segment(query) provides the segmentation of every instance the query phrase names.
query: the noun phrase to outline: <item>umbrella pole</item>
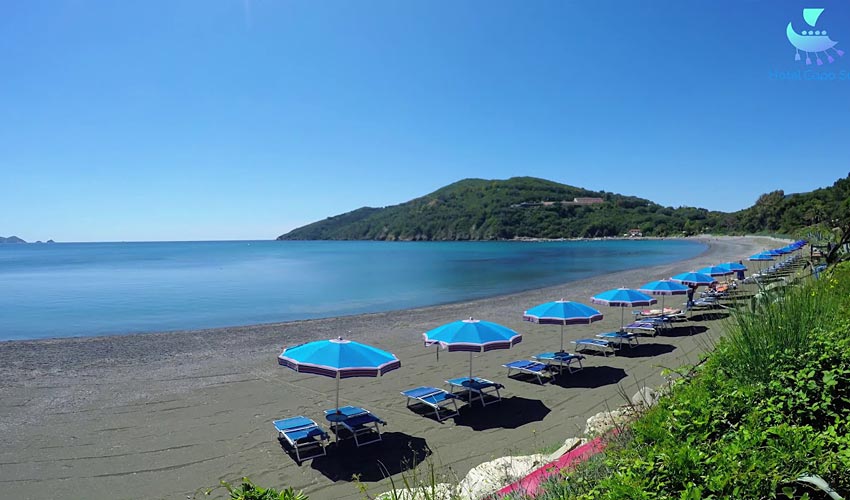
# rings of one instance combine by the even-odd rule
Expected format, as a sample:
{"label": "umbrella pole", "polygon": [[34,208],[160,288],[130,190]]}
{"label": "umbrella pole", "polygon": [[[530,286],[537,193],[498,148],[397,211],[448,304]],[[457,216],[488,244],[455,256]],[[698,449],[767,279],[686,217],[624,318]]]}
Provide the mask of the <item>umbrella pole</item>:
{"label": "umbrella pole", "polygon": [[[337,370],[336,379],[336,405],[335,410],[337,414],[341,413],[339,407],[339,394],[340,378],[340,374]],[[338,426],[339,422],[335,421],[333,422],[334,428],[334,442],[335,446],[338,446],[339,432]]]}
{"label": "umbrella pole", "polygon": [[561,339],[560,352],[563,353],[564,351],[564,326],[562,323],[561,328]]}
{"label": "umbrella pole", "polygon": [[335,409],[338,414],[340,412],[339,407],[339,397],[340,379],[339,372],[337,372],[336,381],[336,404]]}
{"label": "umbrella pole", "polygon": [[473,359],[473,351],[470,351],[469,358],[469,380],[472,381],[473,379],[472,373],[473,373],[472,369]]}
{"label": "umbrella pole", "polygon": [[621,327],[620,331],[623,331],[624,327],[624,314],[625,306],[621,307]]}

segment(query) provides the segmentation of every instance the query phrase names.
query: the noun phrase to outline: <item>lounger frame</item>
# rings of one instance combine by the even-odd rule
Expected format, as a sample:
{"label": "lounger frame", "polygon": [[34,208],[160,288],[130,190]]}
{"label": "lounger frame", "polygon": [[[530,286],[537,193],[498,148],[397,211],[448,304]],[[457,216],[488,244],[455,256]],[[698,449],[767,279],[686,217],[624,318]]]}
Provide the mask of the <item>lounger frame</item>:
{"label": "lounger frame", "polygon": [[[476,395],[483,406],[501,401],[500,388],[504,387],[503,385],[483,378],[475,377],[471,380],[467,377],[461,377],[445,381],[450,388],[449,393],[459,395],[454,391],[458,388],[461,392],[466,391],[469,396],[470,405],[475,399]],[[496,399],[487,402],[484,395],[494,397]]]}
{"label": "lounger frame", "polygon": [[[306,460],[326,455],[326,449],[325,442],[329,440],[329,436],[315,421],[303,416],[299,416],[286,419],[274,420],[273,424],[278,433],[278,438],[283,440],[295,451],[296,459],[299,465]],[[316,448],[316,452],[312,454],[302,455],[302,451],[314,447]],[[287,425],[289,423],[294,425]]]}
{"label": "lounger frame", "polygon": [[624,329],[628,331],[649,335],[654,337],[658,335],[660,329],[665,327],[663,322],[659,322],[640,320],[625,326]]}
{"label": "lounger frame", "polygon": [[535,376],[538,381],[542,386],[544,383],[542,376],[542,372],[549,370],[549,365],[538,361],[524,360],[519,360],[501,365],[509,370],[507,376],[510,377],[513,369],[521,373]]}
{"label": "lounger frame", "polygon": [[609,353],[616,356],[616,353],[612,343],[606,340],[600,339],[593,339],[590,338],[586,339],[580,339],[572,342],[576,345],[576,351],[592,350],[603,353],[603,355],[607,357]]}
{"label": "lounger frame", "polygon": [[[582,360],[586,358],[583,355],[564,352],[551,353],[543,353],[532,356],[535,360],[551,365],[557,365],[559,374],[563,373],[563,368],[566,367],[570,374],[579,371],[583,369]],[[578,368],[573,367],[576,362],[578,364]]]}
{"label": "lounger frame", "polygon": [[[380,425],[386,425],[386,422],[369,411],[359,407],[348,406],[339,408],[339,412],[343,413],[346,418],[332,423],[333,429],[339,439],[339,427],[342,427],[351,434],[357,447],[368,444],[378,442],[382,440]],[[331,415],[338,413],[337,409],[330,409],[325,411],[326,418]],[[363,441],[363,436],[371,435],[373,438]]]}
{"label": "lounger frame", "polygon": [[636,333],[622,332],[608,332],[597,334],[596,337],[613,344],[616,344],[617,348],[622,348],[623,344],[625,343],[631,348],[639,344],[639,338]]}
{"label": "lounger frame", "polygon": [[[457,396],[443,389],[427,386],[417,387],[400,393],[407,398],[407,407],[410,408],[412,400],[417,404],[422,404],[432,408],[438,421],[441,422],[445,419],[454,417],[459,414],[456,400]],[[453,408],[447,408],[450,403]],[[441,414],[442,410],[446,414]]]}

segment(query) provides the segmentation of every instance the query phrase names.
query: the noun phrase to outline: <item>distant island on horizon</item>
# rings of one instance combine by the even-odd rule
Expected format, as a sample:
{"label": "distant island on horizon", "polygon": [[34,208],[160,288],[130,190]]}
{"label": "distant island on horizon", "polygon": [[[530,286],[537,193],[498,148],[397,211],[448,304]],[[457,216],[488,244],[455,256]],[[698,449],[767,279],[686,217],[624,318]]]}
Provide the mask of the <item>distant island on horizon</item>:
{"label": "distant island on horizon", "polygon": [[646,199],[603,191],[593,191],[532,177],[516,177],[505,180],[464,179],[407,202],[382,208],[364,207],[303,226],[278,236],[276,240],[367,240],[400,241],[475,241],[543,238],[547,239],[646,236],[685,236],[705,233],[726,234],[781,233],[789,235],[806,227],[829,223],[841,214],[850,213],[850,175],[835,182],[832,186],[805,193],[785,194],[781,189],[761,195],[752,207],[729,213],[693,207],[665,207]]}
{"label": "distant island on horizon", "polygon": [[[30,244],[19,237],[15,236],[4,237],[0,236],[0,244]],[[34,242],[34,244],[49,243],[56,243],[51,239],[45,242],[39,241]]]}

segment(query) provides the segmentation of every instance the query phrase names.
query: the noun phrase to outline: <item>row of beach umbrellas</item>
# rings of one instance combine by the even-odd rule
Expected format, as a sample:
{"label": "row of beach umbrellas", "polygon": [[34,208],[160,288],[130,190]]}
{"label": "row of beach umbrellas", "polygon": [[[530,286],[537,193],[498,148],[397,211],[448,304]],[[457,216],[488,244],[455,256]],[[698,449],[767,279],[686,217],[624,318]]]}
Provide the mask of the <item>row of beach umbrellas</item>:
{"label": "row of beach umbrellas", "polygon": [[[278,358],[279,364],[300,373],[309,373],[336,379],[336,407],[338,412],[340,380],[351,377],[376,377],[401,367],[401,362],[394,354],[359,342],[340,338],[306,343],[285,349]],[[621,288],[609,290],[592,297],[591,302],[595,304],[621,308],[621,329],[625,323],[624,313],[626,308],[642,307],[658,303],[654,296],[662,296],[662,312],[666,295],[685,295],[690,287],[704,286],[716,282],[715,276],[724,276],[748,269],[742,263],[729,262],[674,276],[668,279],[649,282],[637,289]],[[473,378],[473,354],[500,349],[508,349],[522,341],[522,335],[507,327],[491,322],[471,318],[439,326],[423,334],[426,346],[436,344],[450,352],[456,351],[469,352],[469,378]],[[560,352],[564,352],[564,327],[568,325],[589,324],[604,319],[601,312],[587,305],[562,299],[538,305],[524,312],[522,319],[540,324],[555,324],[561,326]],[[754,261],[793,252],[806,244],[803,240],[779,249],[769,250],[750,257]]]}

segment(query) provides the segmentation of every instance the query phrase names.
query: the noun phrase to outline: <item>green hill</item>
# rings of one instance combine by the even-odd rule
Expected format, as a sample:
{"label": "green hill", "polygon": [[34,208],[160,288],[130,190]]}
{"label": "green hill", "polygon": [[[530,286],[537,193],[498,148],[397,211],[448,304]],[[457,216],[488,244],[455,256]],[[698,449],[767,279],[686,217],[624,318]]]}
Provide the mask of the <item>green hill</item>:
{"label": "green hill", "polygon": [[[646,236],[678,236],[684,234],[712,233],[775,232],[791,234],[805,226],[825,222],[846,212],[850,195],[850,178],[840,179],[834,186],[807,193],[787,196],[781,191],[762,195],[753,207],[734,213],[725,213],[690,207],[671,208],[640,198],[605,192],[597,192],[532,177],[517,177],[506,180],[467,179],[454,183],[422,197],[397,205],[381,208],[362,208],[301,227],[279,236],[278,240],[490,240],[524,238],[560,238],[620,236],[635,228]],[[576,198],[599,198],[602,202],[590,204]]]}
{"label": "green hill", "polygon": [[850,214],[850,175],[835,182],[833,186],[819,189],[806,193],[791,194],[787,195],[781,190],[761,195],[754,206],[734,214],[737,231],[750,233],[764,231],[786,234],[793,234],[804,227],[822,225],[830,228],[839,226],[841,221],[847,221]]}
{"label": "green hill", "polygon": [[[597,192],[530,177],[519,177],[505,180],[466,179],[442,188],[430,194],[398,205],[381,208],[363,208],[304,226],[279,237],[283,240],[361,240],[490,240],[523,237],[557,238],[562,237],[597,237],[621,235],[635,227],[647,234],[680,234],[684,230],[697,231],[702,228],[701,222],[711,218],[713,214],[705,210],[688,208],[675,209],[665,208],[645,199],[603,192]],[[602,203],[584,205],[573,202],[577,198],[602,198]]]}

